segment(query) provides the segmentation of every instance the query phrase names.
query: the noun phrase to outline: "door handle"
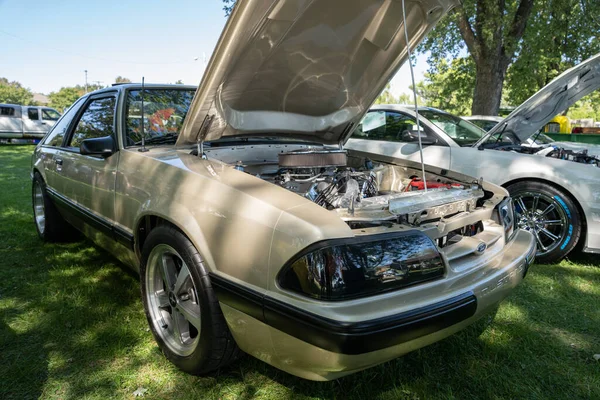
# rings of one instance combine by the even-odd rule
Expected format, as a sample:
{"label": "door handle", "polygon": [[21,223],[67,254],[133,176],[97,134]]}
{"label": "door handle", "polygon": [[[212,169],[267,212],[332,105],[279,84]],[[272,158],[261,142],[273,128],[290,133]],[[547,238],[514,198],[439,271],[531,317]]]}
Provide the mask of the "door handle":
{"label": "door handle", "polygon": [[61,165],[62,167],[63,163],[63,160],[59,158],[57,158],[54,160],[57,165]]}

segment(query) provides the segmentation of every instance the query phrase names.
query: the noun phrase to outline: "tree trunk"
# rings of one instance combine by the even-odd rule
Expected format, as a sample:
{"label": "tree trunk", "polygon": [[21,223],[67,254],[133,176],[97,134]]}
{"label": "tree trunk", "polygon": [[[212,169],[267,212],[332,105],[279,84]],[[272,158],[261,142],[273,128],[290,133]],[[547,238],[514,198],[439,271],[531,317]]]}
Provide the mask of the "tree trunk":
{"label": "tree trunk", "polygon": [[476,72],[476,76],[473,100],[472,109],[472,115],[487,115],[494,116],[498,115],[502,94],[504,80],[507,68],[503,68],[501,60],[487,58],[481,65],[477,65]]}

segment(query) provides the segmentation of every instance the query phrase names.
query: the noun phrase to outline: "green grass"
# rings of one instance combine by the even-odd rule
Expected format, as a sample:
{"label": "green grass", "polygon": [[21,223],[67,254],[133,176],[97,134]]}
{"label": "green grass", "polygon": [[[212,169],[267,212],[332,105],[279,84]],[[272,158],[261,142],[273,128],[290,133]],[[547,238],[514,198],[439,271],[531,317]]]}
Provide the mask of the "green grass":
{"label": "green grass", "polygon": [[578,261],[564,261],[558,265],[536,265],[516,292],[503,303],[495,323],[479,338],[458,335],[396,360],[333,382],[317,383],[296,378],[247,356],[226,370],[206,377],[193,377],[176,370],[160,353],[147,327],[140,299],[138,278],[104,252],[86,241],[72,244],[43,244],[36,236],[31,214],[29,167],[32,146],[0,146],[0,399],[54,398],[59,399],[79,399],[134,398],[133,392],[140,387],[148,389],[144,398],[285,399],[289,398],[426,399],[600,399],[600,362],[593,359],[600,351],[600,262],[593,256],[578,256]]}

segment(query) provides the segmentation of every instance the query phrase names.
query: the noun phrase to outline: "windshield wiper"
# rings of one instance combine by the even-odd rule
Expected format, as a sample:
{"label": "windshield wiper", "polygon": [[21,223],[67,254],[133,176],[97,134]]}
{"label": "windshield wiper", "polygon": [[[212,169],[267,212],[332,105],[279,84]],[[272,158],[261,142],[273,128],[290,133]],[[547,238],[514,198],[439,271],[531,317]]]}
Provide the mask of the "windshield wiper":
{"label": "windshield wiper", "polygon": [[[145,139],[145,144],[175,144],[177,140],[178,135],[176,134],[171,134],[173,133],[165,135],[153,137]],[[135,145],[141,145],[141,141],[135,143]]]}

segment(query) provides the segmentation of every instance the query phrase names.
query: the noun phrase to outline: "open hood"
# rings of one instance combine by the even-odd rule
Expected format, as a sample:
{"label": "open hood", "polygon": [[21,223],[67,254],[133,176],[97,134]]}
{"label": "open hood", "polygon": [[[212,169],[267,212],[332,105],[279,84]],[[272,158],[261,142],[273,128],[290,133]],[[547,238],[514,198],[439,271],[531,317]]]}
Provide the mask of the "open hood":
{"label": "open hood", "polygon": [[[219,40],[184,123],[178,139],[178,145],[214,140],[227,136],[269,136],[302,139],[328,144],[336,144],[344,141],[407,57],[401,0],[238,0]],[[417,46],[425,35],[459,0],[405,0],[407,27],[411,48]]]}
{"label": "open hood", "polygon": [[507,117],[488,132],[487,136],[482,139],[476,146],[487,141],[489,137],[503,131],[508,134],[512,133],[523,142],[539,131],[553,118],[564,111],[578,100],[596,90],[600,87],[600,53],[564,72],[518,107]]}

